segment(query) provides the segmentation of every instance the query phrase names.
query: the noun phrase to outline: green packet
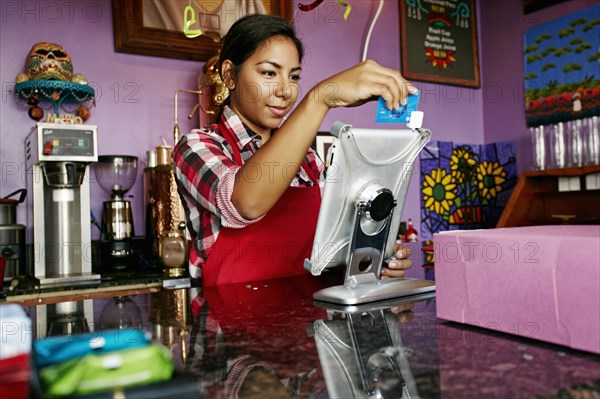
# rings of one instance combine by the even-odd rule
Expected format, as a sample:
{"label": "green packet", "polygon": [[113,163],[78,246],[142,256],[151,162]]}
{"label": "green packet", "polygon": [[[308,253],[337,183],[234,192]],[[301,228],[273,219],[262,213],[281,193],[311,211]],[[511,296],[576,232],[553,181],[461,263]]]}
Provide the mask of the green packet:
{"label": "green packet", "polygon": [[91,353],[81,358],[70,360],[40,369],[40,377],[45,397],[59,397],[90,394],[118,387],[122,388],[169,380],[172,375],[174,368],[171,352],[161,344],[153,344],[142,348],[126,349],[103,354],[95,354]]}

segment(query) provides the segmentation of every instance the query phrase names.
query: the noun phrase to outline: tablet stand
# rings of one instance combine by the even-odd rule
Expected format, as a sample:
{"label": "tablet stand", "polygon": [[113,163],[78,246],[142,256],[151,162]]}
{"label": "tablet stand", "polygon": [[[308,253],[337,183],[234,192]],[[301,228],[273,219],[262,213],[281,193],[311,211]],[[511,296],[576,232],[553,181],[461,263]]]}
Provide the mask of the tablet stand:
{"label": "tablet stand", "polygon": [[395,254],[396,233],[400,224],[400,218],[405,202],[413,164],[417,156],[431,138],[431,132],[427,129],[412,127],[396,129],[360,129],[339,121],[333,124],[330,133],[334,138],[326,158],[327,168],[324,175],[322,199],[311,258],[305,260],[304,267],[314,275],[320,275],[323,270],[344,263],[346,267],[345,280],[343,285],[323,289],[314,294],[314,300],[344,305],[354,305],[419,294],[435,290],[434,282],[426,280],[399,278],[383,280],[379,278],[384,258],[392,258]]}
{"label": "tablet stand", "polygon": [[[396,202],[391,191],[374,183],[360,194],[365,199],[360,199],[355,202],[356,210],[354,217],[354,229],[352,234],[344,284],[323,289],[314,293],[314,300],[347,305],[352,305],[426,293],[435,290],[435,286],[432,281],[419,279],[399,278],[380,280],[380,276],[385,246],[389,236],[391,221]],[[372,233],[364,231],[362,227],[375,222],[378,229]]]}

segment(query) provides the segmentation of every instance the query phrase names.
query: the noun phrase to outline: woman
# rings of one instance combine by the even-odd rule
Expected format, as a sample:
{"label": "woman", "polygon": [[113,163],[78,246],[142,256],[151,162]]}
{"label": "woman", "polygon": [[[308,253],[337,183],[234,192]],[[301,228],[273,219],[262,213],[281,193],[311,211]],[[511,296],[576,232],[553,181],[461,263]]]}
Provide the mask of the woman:
{"label": "woman", "polygon": [[[202,276],[203,286],[285,277],[304,274],[303,260],[310,257],[320,204],[319,182],[324,166],[310,147],[327,112],[333,107],[356,106],[382,96],[389,108],[398,108],[416,88],[404,80],[399,72],[383,67],[372,61],[367,61],[337,74],[317,84],[291,113],[298,96],[303,48],[291,24],[278,16],[251,15],[242,18],[232,25],[224,40],[218,63],[223,81],[230,93],[213,126],[195,131],[183,137],[175,148],[174,157],[178,187],[186,211],[187,225],[193,240],[193,247],[190,252],[190,270],[192,277]],[[398,260],[390,262],[382,272],[382,277],[401,277],[411,265],[406,248],[401,247],[397,255]]]}

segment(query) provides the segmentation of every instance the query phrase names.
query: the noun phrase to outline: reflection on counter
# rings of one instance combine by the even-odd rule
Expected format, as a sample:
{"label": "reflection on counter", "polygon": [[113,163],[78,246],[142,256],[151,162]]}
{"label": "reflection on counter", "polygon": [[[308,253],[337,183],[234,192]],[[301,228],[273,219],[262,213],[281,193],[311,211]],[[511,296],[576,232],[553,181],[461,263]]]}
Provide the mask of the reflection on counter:
{"label": "reflection on counter", "polygon": [[[371,397],[434,398],[480,397],[491,398],[562,398],[567,391],[573,397],[594,397],[600,390],[600,356],[504,333],[440,320],[436,316],[437,299],[432,295],[348,307],[313,302],[312,293],[328,285],[335,285],[337,281],[327,282],[328,276],[308,276],[207,288],[202,292],[197,288],[168,290],[152,293],[43,304],[25,308],[36,328],[15,329],[2,318],[3,337],[9,337],[57,340],[61,337],[76,337],[78,332],[89,330],[88,334],[99,334],[111,331],[142,330],[151,342],[168,351],[174,368],[171,380],[117,390],[127,397],[135,393],[145,398],[225,398],[248,395],[263,398],[367,398]],[[113,396],[105,392],[87,396],[91,398]],[[0,389],[6,381],[0,374]]]}
{"label": "reflection on counter", "polygon": [[129,296],[118,296],[109,300],[101,311],[97,326],[99,330],[135,328],[143,328],[141,312],[139,307]]}
{"label": "reflection on counter", "polygon": [[406,313],[412,313],[412,301],[393,308],[370,309],[365,311],[333,312],[330,320],[319,320],[314,323],[314,336],[329,396],[336,398],[355,398],[362,397],[385,398],[418,398],[419,394],[407,358],[411,350],[403,345],[399,324],[403,318],[407,321]]}
{"label": "reflection on counter", "polygon": [[35,307],[35,324],[38,339],[46,337],[52,337],[86,333],[90,331],[90,323],[94,323],[93,310],[93,305],[91,300],[86,300],[82,301],[71,301],[54,304],[43,304]]}
{"label": "reflection on counter", "polygon": [[203,394],[208,398],[217,398],[253,395],[282,398],[313,397],[323,390],[324,384],[314,340],[307,334],[307,327],[316,320],[326,317],[326,311],[313,306],[312,293],[322,287],[322,280],[309,276],[303,277],[252,283],[207,287],[201,295],[192,295],[192,312],[195,318],[190,349],[190,371],[202,379],[204,387]]}
{"label": "reflection on counter", "polygon": [[188,290],[166,290],[151,294],[149,298],[149,320],[152,324],[152,335],[154,340],[161,343],[166,346],[171,350],[181,366],[186,366],[188,358],[189,337],[192,326],[191,310]]}

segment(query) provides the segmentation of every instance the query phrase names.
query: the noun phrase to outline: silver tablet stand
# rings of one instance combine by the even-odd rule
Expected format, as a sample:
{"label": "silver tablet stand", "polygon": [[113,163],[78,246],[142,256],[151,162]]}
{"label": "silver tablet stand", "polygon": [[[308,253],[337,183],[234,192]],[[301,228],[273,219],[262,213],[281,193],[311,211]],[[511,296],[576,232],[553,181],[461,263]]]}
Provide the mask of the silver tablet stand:
{"label": "silver tablet stand", "polygon": [[[329,287],[315,292],[313,296],[315,300],[347,305],[352,305],[426,293],[435,290],[435,285],[432,281],[420,279],[396,278],[383,280],[379,278],[383,261],[383,256],[390,229],[391,221],[396,202],[390,189],[374,186],[372,190],[364,190],[370,198],[357,200],[355,204],[354,227],[344,281],[344,285]],[[368,234],[364,232],[362,227],[367,220],[371,222],[383,222],[383,226],[374,234]]]}
{"label": "silver tablet stand", "polygon": [[[350,247],[346,261],[347,266],[343,285],[330,287],[317,291],[314,295],[314,300],[345,305],[352,305],[426,293],[435,290],[435,285],[432,281],[421,279],[399,278],[380,280],[380,274],[384,258],[386,243],[390,242],[390,233],[397,234],[389,230],[392,224],[392,216],[397,203],[394,193],[390,189],[373,181],[360,191],[354,203],[355,207],[352,224],[353,230],[350,239]],[[352,126],[336,122],[332,128],[331,133],[338,138],[343,134],[347,134]],[[418,133],[428,141],[431,133],[417,128],[412,130]],[[308,258],[305,262],[305,268],[311,271],[313,264]],[[364,231],[363,226],[368,227],[368,231]]]}

